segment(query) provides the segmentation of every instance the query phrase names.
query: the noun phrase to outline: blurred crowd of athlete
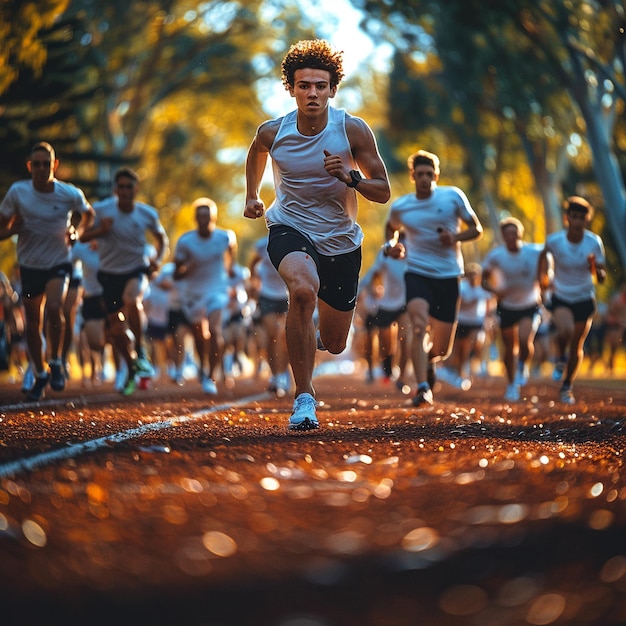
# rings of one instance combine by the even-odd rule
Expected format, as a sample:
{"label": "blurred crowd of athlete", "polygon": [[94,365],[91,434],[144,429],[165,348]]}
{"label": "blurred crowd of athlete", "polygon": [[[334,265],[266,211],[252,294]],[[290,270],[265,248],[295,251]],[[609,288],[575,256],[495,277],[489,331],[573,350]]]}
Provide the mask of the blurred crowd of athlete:
{"label": "blurred crowd of athlete", "polygon": [[[341,55],[322,40],[305,40],[291,47],[282,64],[283,82],[298,105],[292,113],[260,124],[246,160],[245,219],[265,218],[269,234],[256,243],[251,259],[239,260],[236,232],[218,227],[218,207],[209,196],[193,200],[195,225],[171,243],[155,208],[137,199],[141,180],[133,170],[123,166],[113,176],[111,196],[91,205],[80,189],[55,177],[60,161],[48,142],[34,144],[25,162],[31,178],[13,183],[0,203],[0,238],[17,240],[17,260],[11,277],[0,276],[0,370],[22,385],[26,400],[39,401],[48,391],[63,392],[67,385],[113,384],[124,396],[158,382],[198,386],[211,396],[240,376],[267,377],[267,387],[281,396],[293,392],[294,405],[288,428],[307,431],[318,427],[313,373],[318,351],[346,355],[363,366],[367,382],[393,385],[417,407],[432,407],[443,383],[469,389],[481,376],[502,375],[506,380],[504,401],[521,401],[529,378],[549,376],[558,384],[554,394],[564,404],[575,404],[573,385],[586,357],[588,371],[614,373],[626,330],[626,286],[622,285],[608,302],[597,303],[595,286],[607,277],[603,240],[590,230],[594,207],[583,197],[573,196],[564,201],[564,227],[537,244],[524,240],[524,223],[510,216],[501,220],[496,244],[479,263],[464,263],[462,244],[480,239],[484,230],[465,193],[459,187],[439,185],[440,161],[435,153],[419,149],[408,157],[408,174],[415,190],[394,200],[372,130],[363,121],[329,105],[343,76]],[[380,204],[392,199],[385,224],[381,224],[381,247],[372,266],[361,272],[362,231],[356,219],[359,196]],[[272,160],[276,198],[267,210],[259,194],[267,159]]]}

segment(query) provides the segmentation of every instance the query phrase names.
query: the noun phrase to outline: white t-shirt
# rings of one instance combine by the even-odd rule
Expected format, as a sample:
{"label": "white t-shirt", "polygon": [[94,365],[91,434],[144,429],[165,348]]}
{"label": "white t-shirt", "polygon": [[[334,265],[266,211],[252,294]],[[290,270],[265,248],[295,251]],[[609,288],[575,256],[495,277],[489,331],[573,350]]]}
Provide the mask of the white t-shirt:
{"label": "white t-shirt", "polygon": [[47,269],[70,262],[70,252],[67,237],[72,212],[87,213],[91,208],[82,191],[74,185],[54,179],[54,191],[48,193],[37,191],[30,180],[19,181],[12,184],[0,206],[0,215],[8,218],[18,214],[22,220],[22,224],[18,232],[17,257],[19,264],[32,269]]}
{"label": "white t-shirt", "polygon": [[267,244],[268,238],[264,237],[255,243],[255,251],[259,258],[259,260],[255,266],[255,272],[261,284],[259,291],[260,296],[274,300],[283,300],[288,298],[288,293],[286,285],[284,281],[272,263],[267,250]]}
{"label": "white t-shirt", "polygon": [[605,264],[605,254],[603,242],[599,236],[588,230],[584,231],[582,241],[575,243],[567,240],[567,230],[562,230],[548,236],[544,249],[552,256],[554,267],[553,294],[562,300],[571,304],[590,299],[595,297],[595,289],[587,260],[588,254],[594,254],[598,263]]}
{"label": "white t-shirt", "polygon": [[84,297],[101,295],[103,290],[101,285],[97,279],[97,274],[99,267],[99,258],[98,251],[89,243],[83,243],[78,241],[73,244],[71,252],[72,256],[72,261],[81,263],[84,293]]}
{"label": "white t-shirt", "polygon": [[225,309],[229,300],[229,279],[224,260],[224,256],[229,249],[236,244],[235,231],[215,228],[209,237],[201,237],[197,230],[189,231],[181,236],[176,245],[174,256],[175,262],[184,263],[188,270],[182,281],[178,281],[181,307],[189,321],[196,323],[210,312],[219,309]]}
{"label": "white t-shirt", "polygon": [[488,304],[493,296],[480,285],[473,286],[466,278],[460,282],[459,289],[459,306],[458,323],[473,326],[483,326],[488,310]]}
{"label": "white t-shirt", "polygon": [[499,304],[507,309],[520,310],[529,308],[541,303],[541,294],[537,276],[539,259],[542,249],[542,245],[523,243],[516,252],[509,251],[507,247],[502,245],[492,249],[485,258],[483,267],[495,274],[495,279],[502,294],[499,298]]}
{"label": "white t-shirt", "polygon": [[438,229],[442,228],[455,233],[460,232],[461,222],[472,223],[476,216],[464,192],[453,186],[435,186],[430,197],[426,199],[418,199],[414,193],[402,196],[390,206],[390,220],[403,224],[406,237],[404,243],[406,249],[407,271],[427,277],[438,278],[451,278],[461,276],[464,272],[464,265],[460,241],[453,246],[443,246],[440,241]]}
{"label": "white t-shirt", "polygon": [[406,303],[406,293],[404,276],[406,272],[407,263],[405,259],[397,259],[384,255],[382,249],[378,253],[375,260],[363,280],[367,282],[369,279],[377,274],[381,277],[384,291],[384,296],[379,304],[380,308],[386,311],[396,311],[402,308]]}
{"label": "white t-shirt", "polygon": [[94,204],[96,215],[94,227],[99,226],[104,218],[113,218],[113,226],[104,236],[99,238],[98,250],[100,259],[100,270],[107,273],[120,274],[131,272],[139,268],[148,266],[149,260],[146,254],[146,232],[151,232],[156,235],[160,234],[164,239],[165,246],[167,246],[167,236],[163,227],[160,222],[156,209],[144,203],[136,202],[132,211],[128,213],[124,212],[119,209],[117,196],[112,196]]}

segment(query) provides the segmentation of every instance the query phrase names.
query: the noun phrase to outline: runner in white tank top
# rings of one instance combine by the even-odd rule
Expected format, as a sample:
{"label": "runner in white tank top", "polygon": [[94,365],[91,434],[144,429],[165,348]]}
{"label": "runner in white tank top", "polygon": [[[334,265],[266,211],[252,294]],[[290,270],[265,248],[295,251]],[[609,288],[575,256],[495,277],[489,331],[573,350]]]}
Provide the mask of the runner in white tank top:
{"label": "runner in white tank top", "polygon": [[345,349],[355,307],[361,258],[360,247],[363,234],[356,221],[357,205],[355,190],[368,200],[383,203],[390,198],[390,189],[385,166],[379,154],[373,133],[365,121],[329,107],[329,100],[335,96],[343,74],[342,53],[335,51],[324,40],[304,40],[292,46],[282,62],[283,83],[296,102],[297,109],[285,117],[265,122],[260,126],[249,150],[246,163],[247,194],[244,216],[253,220],[265,215],[265,206],[260,196],[260,188],[268,157],[272,157],[276,197],[266,216],[270,230],[268,249],[273,263],[288,287],[290,307],[287,316],[287,346],[295,382],[295,402],[289,425],[289,430],[306,430],[318,427],[312,378],[316,351],[314,312],[318,310],[321,341],[330,352],[337,354]]}

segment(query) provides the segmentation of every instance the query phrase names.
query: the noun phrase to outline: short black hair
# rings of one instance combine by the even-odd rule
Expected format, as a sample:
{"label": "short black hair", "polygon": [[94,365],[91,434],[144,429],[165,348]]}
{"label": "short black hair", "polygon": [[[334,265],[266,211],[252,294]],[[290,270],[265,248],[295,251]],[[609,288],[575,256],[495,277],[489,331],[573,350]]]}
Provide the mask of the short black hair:
{"label": "short black hair", "polygon": [[114,176],[114,180],[117,184],[119,178],[124,177],[130,178],[132,180],[136,183],[140,182],[139,181],[139,177],[137,173],[131,168],[127,166],[124,166],[119,168],[116,172]]}
{"label": "short black hair", "polygon": [[566,213],[577,212],[587,215],[590,221],[593,216],[594,210],[592,206],[585,198],[578,196],[572,196],[567,199],[564,207]]}
{"label": "short black hair", "polygon": [[407,158],[408,170],[413,171],[417,165],[428,165],[433,167],[436,174],[440,174],[440,162],[438,157],[433,153],[423,150],[419,150]]}
{"label": "short black hair", "polygon": [[50,155],[51,161],[55,161],[56,157],[54,149],[50,143],[44,141],[40,141],[35,144],[31,149],[31,155],[37,151],[44,151]]}

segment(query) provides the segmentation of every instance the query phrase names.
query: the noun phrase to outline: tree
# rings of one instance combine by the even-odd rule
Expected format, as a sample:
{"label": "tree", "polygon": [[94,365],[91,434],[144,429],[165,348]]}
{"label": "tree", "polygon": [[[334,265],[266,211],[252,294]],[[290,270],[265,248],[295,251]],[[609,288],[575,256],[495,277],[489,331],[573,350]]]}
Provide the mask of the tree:
{"label": "tree", "polygon": [[364,7],[372,17],[391,25],[394,36],[406,44],[427,43],[439,58],[449,95],[461,106],[464,116],[479,103],[483,110],[477,119],[484,120],[484,109],[499,112],[503,120],[510,119],[520,136],[546,209],[549,231],[560,225],[557,209],[566,151],[573,152],[576,147],[569,142],[569,134],[585,135],[593,155],[593,169],[604,198],[607,220],[615,237],[621,263],[626,267],[626,195],[612,140],[616,114],[624,106],[624,8],[620,2],[584,0],[565,2],[504,0],[486,5],[481,0],[448,0],[444,2],[410,0],[402,3],[365,2]]}
{"label": "tree", "polygon": [[35,77],[40,77],[47,58],[47,45],[40,37],[40,32],[51,28],[55,21],[65,10],[70,0],[31,0],[27,2],[20,0],[3,0],[0,6],[0,97],[16,81],[22,70],[26,69],[32,72]]}

